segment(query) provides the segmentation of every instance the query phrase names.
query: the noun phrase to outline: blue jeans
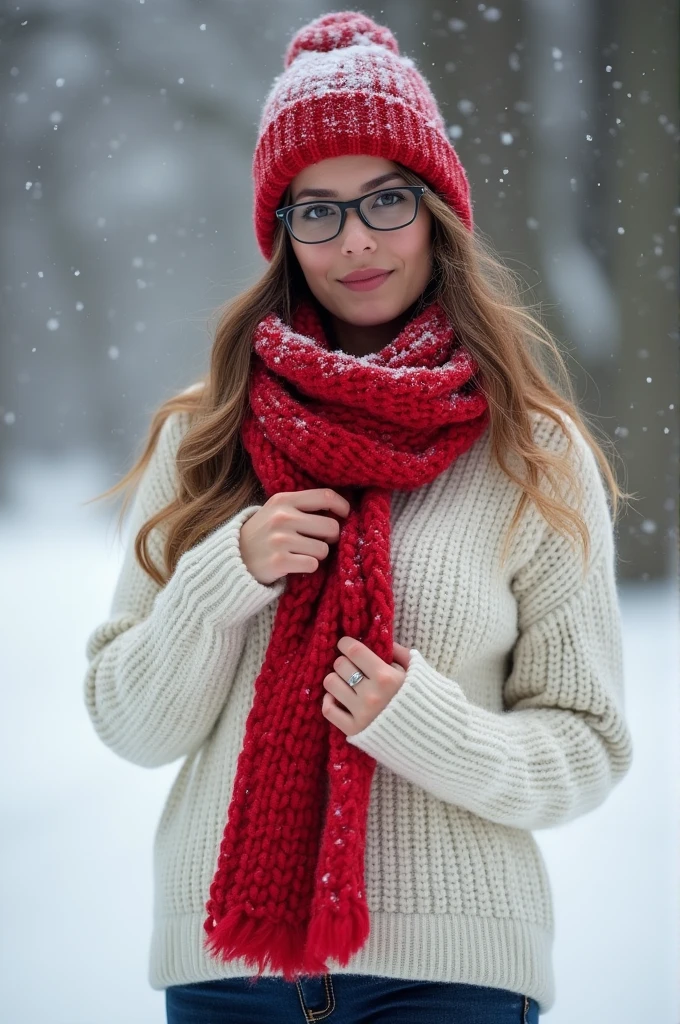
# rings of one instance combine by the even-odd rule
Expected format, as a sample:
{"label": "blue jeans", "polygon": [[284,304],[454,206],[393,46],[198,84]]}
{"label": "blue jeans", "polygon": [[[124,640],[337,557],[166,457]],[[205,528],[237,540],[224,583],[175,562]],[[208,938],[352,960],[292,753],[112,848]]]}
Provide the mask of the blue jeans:
{"label": "blue jeans", "polygon": [[538,1003],[532,998],[503,989],[456,983],[409,980],[354,974],[328,974],[288,982],[281,977],[261,976],[254,983],[245,977],[173,986],[166,988],[167,1024],[295,1024],[328,1020],[330,1024],[537,1024],[539,1017]]}

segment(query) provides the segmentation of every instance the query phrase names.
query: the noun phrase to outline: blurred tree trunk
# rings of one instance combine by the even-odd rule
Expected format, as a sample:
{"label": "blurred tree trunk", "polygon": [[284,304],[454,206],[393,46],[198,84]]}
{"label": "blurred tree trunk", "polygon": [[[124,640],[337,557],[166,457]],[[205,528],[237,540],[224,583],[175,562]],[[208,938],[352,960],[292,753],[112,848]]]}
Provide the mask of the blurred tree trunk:
{"label": "blurred tree trunk", "polygon": [[[617,388],[608,412],[619,420],[618,448],[629,472],[623,486],[641,497],[622,521],[619,535],[620,573],[621,579],[650,579],[666,575],[673,566],[677,533],[678,451],[678,382],[679,378],[677,316],[678,237],[677,200],[678,150],[678,54],[677,11],[673,5],[636,5],[630,0],[622,5],[608,4],[618,46],[608,48],[604,63],[614,66],[610,78],[622,83],[601,134],[612,142],[605,151],[613,176],[608,190],[611,214],[608,229],[611,275],[621,308],[622,338]],[[618,235],[618,226],[625,227],[624,235]]]}

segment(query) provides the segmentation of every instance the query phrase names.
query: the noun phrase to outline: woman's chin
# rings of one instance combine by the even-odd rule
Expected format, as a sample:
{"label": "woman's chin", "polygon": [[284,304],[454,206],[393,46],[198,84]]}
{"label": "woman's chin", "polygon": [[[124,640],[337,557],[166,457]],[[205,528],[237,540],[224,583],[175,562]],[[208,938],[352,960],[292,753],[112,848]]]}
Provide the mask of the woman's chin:
{"label": "woman's chin", "polygon": [[372,302],[364,301],[344,305],[335,315],[347,323],[356,326],[362,326],[367,327],[385,323],[397,317],[400,311],[397,305],[376,300]]}

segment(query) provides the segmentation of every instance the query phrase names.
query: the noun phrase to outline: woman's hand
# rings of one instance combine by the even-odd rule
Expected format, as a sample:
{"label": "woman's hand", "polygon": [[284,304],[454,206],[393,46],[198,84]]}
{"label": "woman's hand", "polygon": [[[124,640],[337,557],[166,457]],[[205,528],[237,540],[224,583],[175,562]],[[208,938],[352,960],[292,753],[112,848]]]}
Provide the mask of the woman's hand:
{"label": "woman's hand", "polygon": [[[323,686],[327,691],[323,698],[322,712],[326,718],[348,736],[357,734],[371,723],[387,705],[403,683],[410,659],[409,649],[393,642],[393,656],[396,660],[389,665],[361,642],[349,636],[344,636],[338,641],[337,648],[343,653],[334,663],[335,671],[324,677]],[[356,687],[350,687],[347,681],[358,668],[363,673],[363,677]]]}
{"label": "woman's hand", "polygon": [[242,524],[239,540],[241,557],[248,571],[262,584],[269,585],[290,573],[314,573],[330,551],[330,545],[338,542],[341,524],[332,515],[347,517],[351,509],[349,501],[331,488],[317,488],[302,491],[277,493]]}

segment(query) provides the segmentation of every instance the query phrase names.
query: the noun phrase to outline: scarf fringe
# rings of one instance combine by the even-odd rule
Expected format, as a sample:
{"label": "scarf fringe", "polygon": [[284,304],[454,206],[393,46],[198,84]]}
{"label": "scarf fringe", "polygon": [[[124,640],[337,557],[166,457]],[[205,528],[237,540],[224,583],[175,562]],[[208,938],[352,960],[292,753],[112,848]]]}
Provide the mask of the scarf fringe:
{"label": "scarf fringe", "polygon": [[334,958],[342,967],[346,966],[351,956],[363,947],[369,936],[370,928],[370,918],[368,909],[365,903],[351,900],[348,912],[341,916],[328,907],[322,907],[310,922],[304,954],[306,968],[310,966],[316,961],[324,961],[329,958]]}
{"label": "scarf fringe", "polygon": [[[236,905],[216,925],[205,942],[205,947],[212,957],[226,961],[236,958],[243,958],[248,965],[257,968],[257,976],[261,976],[268,967],[274,971],[281,971],[287,980],[294,980],[300,972],[300,953],[305,941],[305,930],[303,926],[287,924],[254,917]],[[321,965],[321,973],[325,973],[325,965]]]}
{"label": "scarf fringe", "polygon": [[369,912],[365,904],[353,901],[347,914],[341,916],[329,908],[321,908],[310,923],[306,936],[304,927],[254,917],[239,907],[232,908],[216,925],[205,942],[205,947],[212,957],[226,961],[239,957],[245,960],[248,965],[257,969],[257,978],[267,969],[282,973],[286,981],[294,981],[301,975],[320,975],[330,973],[325,959],[332,958],[345,967],[351,956],[361,948],[368,938],[370,927]]}

